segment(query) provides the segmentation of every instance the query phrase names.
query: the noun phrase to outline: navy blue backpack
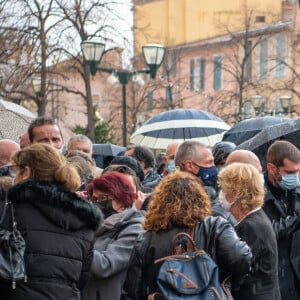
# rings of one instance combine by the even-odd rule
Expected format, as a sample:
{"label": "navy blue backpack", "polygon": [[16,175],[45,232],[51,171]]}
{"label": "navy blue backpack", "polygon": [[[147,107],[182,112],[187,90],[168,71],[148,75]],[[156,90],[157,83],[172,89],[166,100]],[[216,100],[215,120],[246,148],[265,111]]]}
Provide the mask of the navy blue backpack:
{"label": "navy blue backpack", "polygon": [[221,284],[219,280],[219,270],[217,265],[214,261],[205,251],[197,249],[195,241],[188,233],[180,232],[173,238],[173,251],[172,255],[158,259],[154,263],[163,262],[157,278],[157,282],[160,289],[161,295],[155,295],[154,299],[168,299],[177,300],[182,299],[197,300],[210,300],[214,299],[219,300],[224,300],[233,299],[230,292],[225,286],[224,282]]}

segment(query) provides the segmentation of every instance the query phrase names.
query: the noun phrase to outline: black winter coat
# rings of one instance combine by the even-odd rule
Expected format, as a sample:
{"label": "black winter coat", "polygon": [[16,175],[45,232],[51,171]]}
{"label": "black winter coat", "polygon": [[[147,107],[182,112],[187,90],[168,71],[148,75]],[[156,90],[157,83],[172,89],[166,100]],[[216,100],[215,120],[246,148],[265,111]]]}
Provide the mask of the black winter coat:
{"label": "black winter coat", "polygon": [[[75,193],[67,192],[55,184],[43,181],[36,181],[28,180],[13,186],[8,192],[9,200],[13,202],[17,226],[26,241],[25,263],[28,279],[27,283],[19,281],[15,290],[11,290],[11,284],[0,280],[0,298],[7,300],[36,300],[51,299],[55,300],[80,299],[80,290],[87,281],[92,260],[94,233],[102,221],[102,212],[91,203],[81,199]],[[0,210],[2,211],[4,197],[3,192],[0,196]]]}
{"label": "black winter coat", "polygon": [[[149,231],[139,237],[133,251],[129,264],[126,281],[123,287],[122,295],[121,299],[130,299],[141,300],[146,299],[149,294],[160,291],[155,281],[162,263],[153,264],[155,260],[172,254],[172,242],[173,238],[178,232],[187,231],[182,228],[175,227],[170,230],[162,232]],[[240,241],[233,227],[224,219],[220,217],[211,217],[206,217],[204,221],[195,227],[194,236],[198,248],[204,250],[209,253],[219,266],[220,270],[220,276],[221,280],[230,274],[238,276],[248,273],[250,270],[251,259],[252,255],[250,249],[245,242]]]}
{"label": "black winter coat", "polygon": [[251,272],[240,281],[232,284],[232,293],[235,300],[281,300],[278,278],[278,255],[276,238],[270,221],[262,209],[256,211],[251,213],[239,223],[235,227],[238,236],[250,246],[253,256],[252,261]]}
{"label": "black winter coat", "polygon": [[[300,191],[296,189],[286,191],[275,187],[271,184],[265,175],[265,186],[267,191],[263,208],[265,212],[271,221],[274,230],[276,235],[278,247],[278,274],[282,300],[283,299],[296,300],[300,300],[300,276],[299,272],[300,268],[300,239],[295,235],[299,235],[300,227],[300,218],[299,214],[300,210]],[[292,253],[292,242],[294,249]],[[298,272],[298,277],[295,271],[296,269]]]}

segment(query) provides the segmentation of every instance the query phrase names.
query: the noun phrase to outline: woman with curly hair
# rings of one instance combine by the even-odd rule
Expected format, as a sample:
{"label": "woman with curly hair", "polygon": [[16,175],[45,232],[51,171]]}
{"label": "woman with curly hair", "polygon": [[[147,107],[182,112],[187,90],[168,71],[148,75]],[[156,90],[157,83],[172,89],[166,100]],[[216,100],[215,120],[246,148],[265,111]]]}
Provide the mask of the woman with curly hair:
{"label": "woman with curly hair", "polygon": [[230,274],[240,275],[245,274],[250,270],[251,251],[245,242],[240,241],[231,225],[223,218],[210,216],[210,201],[198,177],[187,172],[175,171],[164,178],[158,185],[155,190],[145,217],[144,228],[146,232],[139,236],[132,254],[126,280],[124,285],[121,299],[147,299],[148,295],[159,291],[156,280],[161,264],[159,263],[155,264],[154,261],[160,258],[170,255],[172,252],[172,241],[175,235],[180,232],[185,232],[194,233],[194,238],[199,249],[202,249],[209,253],[219,266],[221,273],[221,279],[223,279]]}
{"label": "woman with curly hair", "polygon": [[104,224],[97,233],[94,248],[94,256],[91,269],[91,277],[83,292],[82,299],[91,300],[105,299],[114,300],[120,300],[121,289],[124,282],[131,253],[136,237],[143,231],[142,224],[144,220],[144,211],[137,211],[133,204],[137,197],[136,188],[131,175],[121,173],[117,171],[105,171],[100,177],[96,177],[87,187],[90,198],[102,211],[105,217]]}
{"label": "woman with curly hair", "polygon": [[277,269],[278,263],[277,243],[275,234],[270,221],[262,209],[264,198],[264,189],[259,172],[255,167],[249,164],[241,163],[231,163],[219,172],[219,181],[221,188],[219,199],[221,205],[225,210],[230,211],[237,221],[235,229],[240,238],[246,242],[251,248],[253,256],[252,261],[251,273],[241,281],[240,280],[232,281],[232,292],[235,299],[248,300],[246,299],[256,300],[281,299],[279,288]]}

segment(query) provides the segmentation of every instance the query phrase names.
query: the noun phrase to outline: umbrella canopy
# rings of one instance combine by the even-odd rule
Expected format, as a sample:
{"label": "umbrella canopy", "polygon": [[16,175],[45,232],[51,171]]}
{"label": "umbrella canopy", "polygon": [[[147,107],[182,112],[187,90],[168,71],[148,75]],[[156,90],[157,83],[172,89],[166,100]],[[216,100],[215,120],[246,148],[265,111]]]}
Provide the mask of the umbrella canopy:
{"label": "umbrella canopy", "polygon": [[19,142],[20,136],[26,132],[31,121],[37,117],[33,113],[21,106],[17,104],[0,99],[0,139],[10,139],[16,141],[14,142]]}
{"label": "umbrella canopy", "polygon": [[223,142],[224,141],[232,142],[238,145],[251,138],[263,130],[265,127],[274,125],[284,123],[289,121],[289,119],[277,117],[267,116],[263,117],[262,117],[247,119],[242,121],[238,123],[224,134],[223,138]]}
{"label": "umbrella canopy", "polygon": [[282,124],[278,124],[273,126],[269,126],[264,129],[254,137],[246,141],[238,146],[237,149],[244,149],[249,150],[255,153],[260,159],[264,167],[266,162],[266,154],[269,147],[275,140],[285,140],[290,142],[300,149],[300,118],[297,119],[286,122]]}
{"label": "umbrella canopy", "polygon": [[126,148],[112,144],[106,143],[108,144],[93,144],[93,155],[92,155],[95,160],[97,166],[101,168],[105,168],[113,158],[119,154],[121,152],[126,150]]}
{"label": "umbrella canopy", "polygon": [[159,114],[151,118],[140,127],[130,138],[130,142],[137,145],[144,145],[152,149],[165,149],[169,143],[176,141],[197,140],[211,146],[220,141],[225,131],[227,131],[230,127],[223,120],[208,112],[195,109],[178,109],[174,110],[170,110]]}

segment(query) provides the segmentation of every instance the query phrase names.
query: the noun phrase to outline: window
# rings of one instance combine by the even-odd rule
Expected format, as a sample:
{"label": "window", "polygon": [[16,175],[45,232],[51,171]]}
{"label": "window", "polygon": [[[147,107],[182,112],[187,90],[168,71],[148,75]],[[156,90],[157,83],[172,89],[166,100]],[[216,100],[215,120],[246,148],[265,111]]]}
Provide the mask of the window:
{"label": "window", "polygon": [[148,90],[147,93],[147,111],[152,111],[153,109],[153,90]]}
{"label": "window", "polygon": [[286,37],[284,33],[280,33],[275,36],[275,62],[274,73],[274,77],[284,77],[285,75],[285,70],[286,50]]}
{"label": "window", "polygon": [[255,22],[265,22],[265,16],[256,16],[255,18]]}
{"label": "window", "polygon": [[245,57],[244,72],[244,80],[246,81],[250,81],[252,78],[252,41],[247,41],[246,43],[245,50],[245,54],[244,52]]}
{"label": "window", "polygon": [[221,89],[222,77],[222,56],[218,55],[217,55],[213,57],[213,63],[214,71],[213,84],[214,90],[219,90]]}
{"label": "window", "polygon": [[200,58],[196,59],[192,59],[191,61],[190,70],[190,89],[193,91],[197,91],[204,90],[205,86],[205,58]]}
{"label": "window", "polygon": [[267,79],[268,75],[268,61],[269,57],[268,50],[268,39],[263,39],[260,44],[259,55],[259,74],[258,78],[261,79]]}

